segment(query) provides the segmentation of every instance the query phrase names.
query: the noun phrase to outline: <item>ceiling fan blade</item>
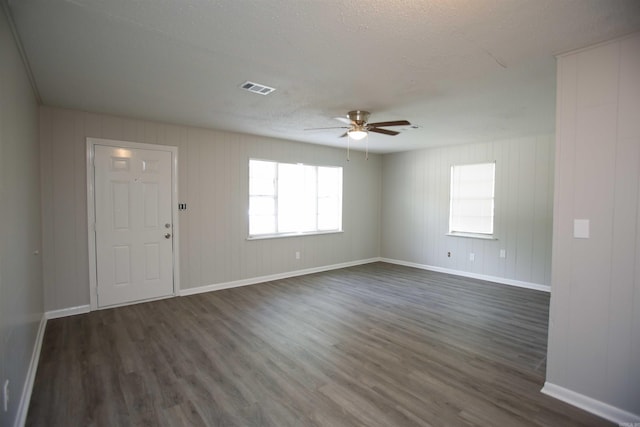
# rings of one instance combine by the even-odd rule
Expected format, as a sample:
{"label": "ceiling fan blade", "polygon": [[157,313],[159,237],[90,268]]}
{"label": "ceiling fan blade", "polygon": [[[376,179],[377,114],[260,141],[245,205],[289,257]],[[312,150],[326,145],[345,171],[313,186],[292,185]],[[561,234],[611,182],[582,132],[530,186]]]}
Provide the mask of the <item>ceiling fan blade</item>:
{"label": "ceiling fan blade", "polygon": [[334,117],[334,119],[350,125],[351,124],[351,120],[347,117],[343,116],[337,116],[339,117]]}
{"label": "ceiling fan blade", "polygon": [[368,131],[388,135],[394,136],[399,134],[400,132],[384,129],[374,127],[370,127],[368,130]]}
{"label": "ceiling fan blade", "polygon": [[347,137],[348,133],[349,132],[346,132],[339,137],[342,138]]}
{"label": "ceiling fan blade", "polygon": [[309,128],[303,129],[306,131],[317,130],[321,130],[340,129],[349,129],[349,127],[345,126],[341,126],[337,127],[329,127],[313,128]]}
{"label": "ceiling fan blade", "polygon": [[381,127],[396,126],[411,125],[410,121],[404,120],[400,120],[396,121],[381,122],[371,123],[367,124],[372,127]]}

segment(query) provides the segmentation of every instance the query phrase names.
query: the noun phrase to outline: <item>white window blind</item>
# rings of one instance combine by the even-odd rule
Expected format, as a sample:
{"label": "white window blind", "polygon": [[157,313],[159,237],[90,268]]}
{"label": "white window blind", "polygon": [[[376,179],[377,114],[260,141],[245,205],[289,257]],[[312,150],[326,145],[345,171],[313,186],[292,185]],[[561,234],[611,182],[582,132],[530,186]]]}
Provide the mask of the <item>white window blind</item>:
{"label": "white window blind", "polygon": [[249,163],[250,177],[249,200],[249,237],[261,236],[262,237],[321,232],[342,231],[342,168],[284,163],[251,159]]}
{"label": "white window blind", "polygon": [[449,233],[467,233],[489,235],[493,234],[495,171],[495,162],[486,163],[451,166],[450,216],[449,227]]}

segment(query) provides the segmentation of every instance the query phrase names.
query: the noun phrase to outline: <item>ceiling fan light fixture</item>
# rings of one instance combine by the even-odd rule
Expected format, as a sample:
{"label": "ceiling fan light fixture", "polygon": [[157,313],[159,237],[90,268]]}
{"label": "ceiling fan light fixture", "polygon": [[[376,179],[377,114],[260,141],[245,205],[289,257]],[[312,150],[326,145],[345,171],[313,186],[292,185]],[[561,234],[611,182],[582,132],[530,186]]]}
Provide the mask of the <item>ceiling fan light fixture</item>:
{"label": "ceiling fan light fixture", "polygon": [[349,132],[348,130],[348,135],[351,139],[356,140],[360,140],[364,139],[367,135],[367,132],[363,130],[350,130]]}

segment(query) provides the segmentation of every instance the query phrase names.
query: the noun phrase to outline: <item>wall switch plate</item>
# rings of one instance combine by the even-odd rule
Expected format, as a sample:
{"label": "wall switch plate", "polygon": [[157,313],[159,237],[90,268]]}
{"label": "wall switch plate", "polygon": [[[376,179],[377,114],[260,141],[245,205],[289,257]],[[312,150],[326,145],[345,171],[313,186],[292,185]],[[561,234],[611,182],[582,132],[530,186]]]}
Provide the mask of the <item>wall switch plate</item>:
{"label": "wall switch plate", "polygon": [[472,263],[475,259],[475,255],[474,253],[470,253],[469,256],[469,261],[472,261]]}
{"label": "wall switch plate", "polygon": [[504,249],[500,249],[499,256],[501,258],[506,258],[506,250]]}
{"label": "wall switch plate", "polygon": [[300,253],[300,251],[296,251],[295,254],[296,261],[297,260],[299,260],[301,256]]}
{"label": "wall switch plate", "polygon": [[589,219],[574,219],[574,238],[588,239],[590,236],[590,226]]}

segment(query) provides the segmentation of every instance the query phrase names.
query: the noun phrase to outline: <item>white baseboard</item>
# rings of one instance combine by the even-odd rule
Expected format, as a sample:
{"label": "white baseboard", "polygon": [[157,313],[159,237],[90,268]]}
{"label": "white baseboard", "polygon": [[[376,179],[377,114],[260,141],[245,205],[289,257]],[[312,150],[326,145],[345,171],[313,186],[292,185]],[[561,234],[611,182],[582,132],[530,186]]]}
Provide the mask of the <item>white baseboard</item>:
{"label": "white baseboard", "polygon": [[58,318],[71,316],[79,314],[90,313],[90,305],[82,305],[80,306],[71,307],[57,310],[47,311],[45,314],[47,319],[54,319]]}
{"label": "white baseboard", "polygon": [[42,344],[47,322],[46,314],[43,314],[39,325],[30,361],[17,412],[14,424],[14,427],[22,427],[25,425],[32,392],[37,370]]}
{"label": "white baseboard", "polygon": [[539,284],[494,276],[485,275],[457,270],[421,264],[399,260],[386,258],[380,258],[380,261],[400,265],[406,266],[437,272],[445,273],[465,277],[488,281],[513,286],[547,292],[551,292],[551,287],[547,285]]}
{"label": "white baseboard", "polygon": [[184,296],[237,287],[252,285],[269,281],[287,278],[359,265],[376,262],[384,262],[438,272],[461,276],[524,288],[537,290],[546,292],[550,292],[550,286],[504,278],[495,276],[484,275],[456,270],[404,261],[386,258],[372,258],[362,260],[305,269],[239,280],[208,285],[192,288],[182,289],[178,295]]}
{"label": "white baseboard", "polygon": [[202,286],[193,288],[182,289],[178,295],[185,296],[231,288],[252,285],[265,282],[293,277],[315,273],[343,268],[376,262],[380,261],[380,257],[354,261],[336,264],[293,271],[269,275],[261,276],[245,279]]}
{"label": "white baseboard", "polygon": [[640,422],[640,415],[631,413],[603,402],[546,381],[541,392],[569,404],[601,417],[619,425],[638,425]]}

